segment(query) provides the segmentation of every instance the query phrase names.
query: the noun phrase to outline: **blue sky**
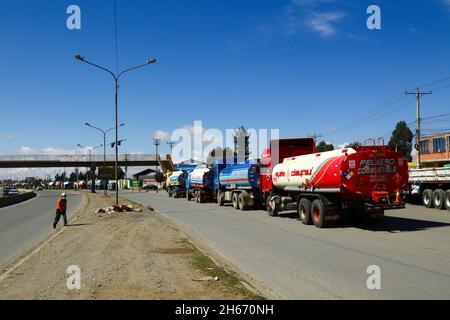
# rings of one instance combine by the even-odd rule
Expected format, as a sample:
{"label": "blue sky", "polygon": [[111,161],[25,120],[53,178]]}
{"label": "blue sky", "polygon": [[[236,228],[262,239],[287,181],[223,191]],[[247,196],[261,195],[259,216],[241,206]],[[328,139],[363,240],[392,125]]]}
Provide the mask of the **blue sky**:
{"label": "blue sky", "polygon": [[[143,62],[150,57],[158,58],[158,63],[126,75],[120,86],[120,122],[126,122],[120,136],[127,139],[122,151],[153,153],[152,137],[158,130],[167,135],[177,128],[192,125],[195,120],[201,120],[206,128],[230,129],[243,125],[249,128],[279,128],[282,137],[302,137],[313,133],[322,134],[325,140],[336,144],[389,135],[398,120],[414,121],[415,104],[409,96],[370,117],[363,117],[366,113],[406,90],[450,75],[450,0],[413,1],[273,0],[258,0],[132,1],[118,0],[119,65],[121,69]],[[108,75],[75,60],[73,56],[79,53],[92,61],[114,69],[113,0],[73,0],[8,1],[0,0],[0,51],[2,123],[0,130],[0,154],[37,153],[61,154],[74,151],[77,143],[90,146],[102,143],[101,136],[83,125],[87,121],[105,129],[114,126],[112,79]],[[448,81],[424,89],[443,88],[423,99],[423,116],[430,116],[447,112],[450,90]],[[81,7],[81,30],[67,30],[66,25],[66,9],[71,3]],[[368,30],[366,8],[372,4],[381,6],[382,30]],[[439,128],[450,127],[448,123],[439,123]],[[431,122],[427,129],[431,131],[437,126]],[[167,151],[167,145],[163,142],[161,151]]]}

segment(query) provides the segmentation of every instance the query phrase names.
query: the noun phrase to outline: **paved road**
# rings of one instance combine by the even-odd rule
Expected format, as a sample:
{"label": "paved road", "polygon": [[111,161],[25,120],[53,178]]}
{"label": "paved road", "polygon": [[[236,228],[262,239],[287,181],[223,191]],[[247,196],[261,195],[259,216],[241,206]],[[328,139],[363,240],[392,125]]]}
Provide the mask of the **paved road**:
{"label": "paved road", "polygon": [[[52,224],[55,214],[55,207],[58,196],[60,192],[52,191],[37,191],[38,196],[30,200],[11,206],[0,209],[0,264],[18,253],[24,248],[34,241],[46,235],[52,228]],[[81,194],[68,193],[67,197],[68,201],[68,219],[73,213],[81,203]],[[60,226],[63,224],[61,220]]]}
{"label": "paved road", "polygon": [[[450,299],[450,212],[409,205],[405,210],[389,211],[382,222],[375,226],[358,227],[354,226],[339,227],[331,229],[318,229],[313,226],[305,226],[292,214],[270,217],[263,211],[251,211],[241,212],[228,207],[220,208],[215,204],[197,204],[193,201],[189,203],[184,199],[173,199],[164,194],[146,193],[129,193],[124,195],[145,205],[150,204],[159,212],[169,217],[177,223],[189,229],[206,242],[209,246],[283,297],[289,299]],[[367,269],[371,264],[381,267],[381,290],[368,290],[366,284],[368,276]]]}

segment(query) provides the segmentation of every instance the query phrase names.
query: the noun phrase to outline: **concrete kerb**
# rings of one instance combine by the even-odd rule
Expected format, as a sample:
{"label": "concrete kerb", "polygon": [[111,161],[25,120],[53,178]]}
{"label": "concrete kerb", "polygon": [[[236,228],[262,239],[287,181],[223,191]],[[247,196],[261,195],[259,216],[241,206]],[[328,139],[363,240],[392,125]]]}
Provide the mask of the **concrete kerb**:
{"label": "concrete kerb", "polygon": [[27,192],[18,195],[2,197],[0,199],[0,208],[1,208],[9,206],[23,202],[32,198],[36,197],[36,193],[34,192]]}

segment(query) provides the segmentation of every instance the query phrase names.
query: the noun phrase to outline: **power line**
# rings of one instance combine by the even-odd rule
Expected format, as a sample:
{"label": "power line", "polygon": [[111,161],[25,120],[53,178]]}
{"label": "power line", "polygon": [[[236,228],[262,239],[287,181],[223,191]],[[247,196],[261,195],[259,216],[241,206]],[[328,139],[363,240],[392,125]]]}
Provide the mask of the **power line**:
{"label": "power line", "polygon": [[407,103],[403,104],[389,112],[381,114],[379,114],[383,111],[393,107],[400,102],[406,98],[403,93],[391,98],[384,103],[373,109],[369,112],[343,125],[341,129],[336,130],[337,132],[330,134],[325,135],[325,137],[337,135],[348,130],[358,128],[364,125],[379,119],[403,107],[412,101],[408,101]]}
{"label": "power line", "polygon": [[441,79],[430,82],[422,85],[418,86],[419,89],[422,88],[428,87],[433,85],[436,84],[447,81],[448,80],[450,80],[450,76],[447,76]]}
{"label": "power line", "polygon": [[386,113],[384,113],[380,115],[375,118],[370,119],[355,126],[353,126],[350,128],[348,129],[355,129],[370,123],[379,119],[383,118],[387,115],[391,114],[396,111],[397,111],[410,104],[415,100],[413,99],[412,99],[390,111]]}
{"label": "power line", "polygon": [[450,85],[447,85],[439,87],[435,88],[432,88],[433,92],[442,90],[450,87]]}
{"label": "power line", "polygon": [[[387,101],[379,106],[373,109],[369,112],[343,125],[345,127],[357,125],[363,121],[363,123],[367,123],[367,118],[373,117],[376,113],[389,108],[393,106],[399,102],[405,97],[402,92],[402,94],[397,95]],[[446,77],[427,83],[421,85],[417,88],[421,88],[430,86],[444,82],[450,80],[450,76],[446,76]],[[449,85],[442,86],[437,88],[433,88],[432,90],[435,91],[441,90],[450,87],[450,83]]]}
{"label": "power line", "polygon": [[422,120],[434,119],[439,118],[446,118],[450,117],[450,113],[446,113],[442,114],[433,116],[427,117],[422,118]]}
{"label": "power line", "polygon": [[386,109],[402,100],[404,97],[403,93],[399,94],[392,98],[388,100],[384,103],[372,109],[372,110],[365,114],[343,125],[343,127],[351,126],[352,125],[361,121],[362,120],[366,121],[367,119],[368,118],[374,115],[375,115],[381,111]]}

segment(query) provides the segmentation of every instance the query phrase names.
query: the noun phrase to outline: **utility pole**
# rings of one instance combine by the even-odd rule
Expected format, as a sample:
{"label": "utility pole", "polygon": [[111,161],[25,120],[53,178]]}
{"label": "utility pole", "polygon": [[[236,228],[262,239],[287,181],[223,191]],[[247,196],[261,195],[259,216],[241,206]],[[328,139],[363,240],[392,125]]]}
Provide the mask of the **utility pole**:
{"label": "utility pole", "polygon": [[317,143],[317,138],[321,138],[322,136],[323,135],[318,135],[315,133],[312,135],[308,135],[308,138],[313,138],[315,143],[316,145]]}
{"label": "utility pole", "polygon": [[[159,138],[154,138],[153,140],[156,150],[156,159],[158,156],[158,148],[161,142],[161,139]],[[156,170],[158,173],[158,166],[156,166]]]}
{"label": "utility pole", "polygon": [[417,151],[417,167],[420,168],[421,166],[421,152],[420,139],[421,135],[420,126],[421,122],[420,115],[420,100],[421,96],[426,95],[431,95],[433,91],[425,92],[421,92],[419,88],[417,88],[416,92],[405,92],[405,94],[410,95],[415,95],[416,97],[416,145],[415,147]]}
{"label": "utility pole", "polygon": [[172,155],[173,149],[176,143],[177,142],[172,141],[168,141],[167,144],[169,145],[170,149],[170,155],[172,158]]}
{"label": "utility pole", "polygon": [[125,157],[125,164],[126,162],[125,169],[125,179],[127,179],[128,165],[128,155],[126,152]]}

